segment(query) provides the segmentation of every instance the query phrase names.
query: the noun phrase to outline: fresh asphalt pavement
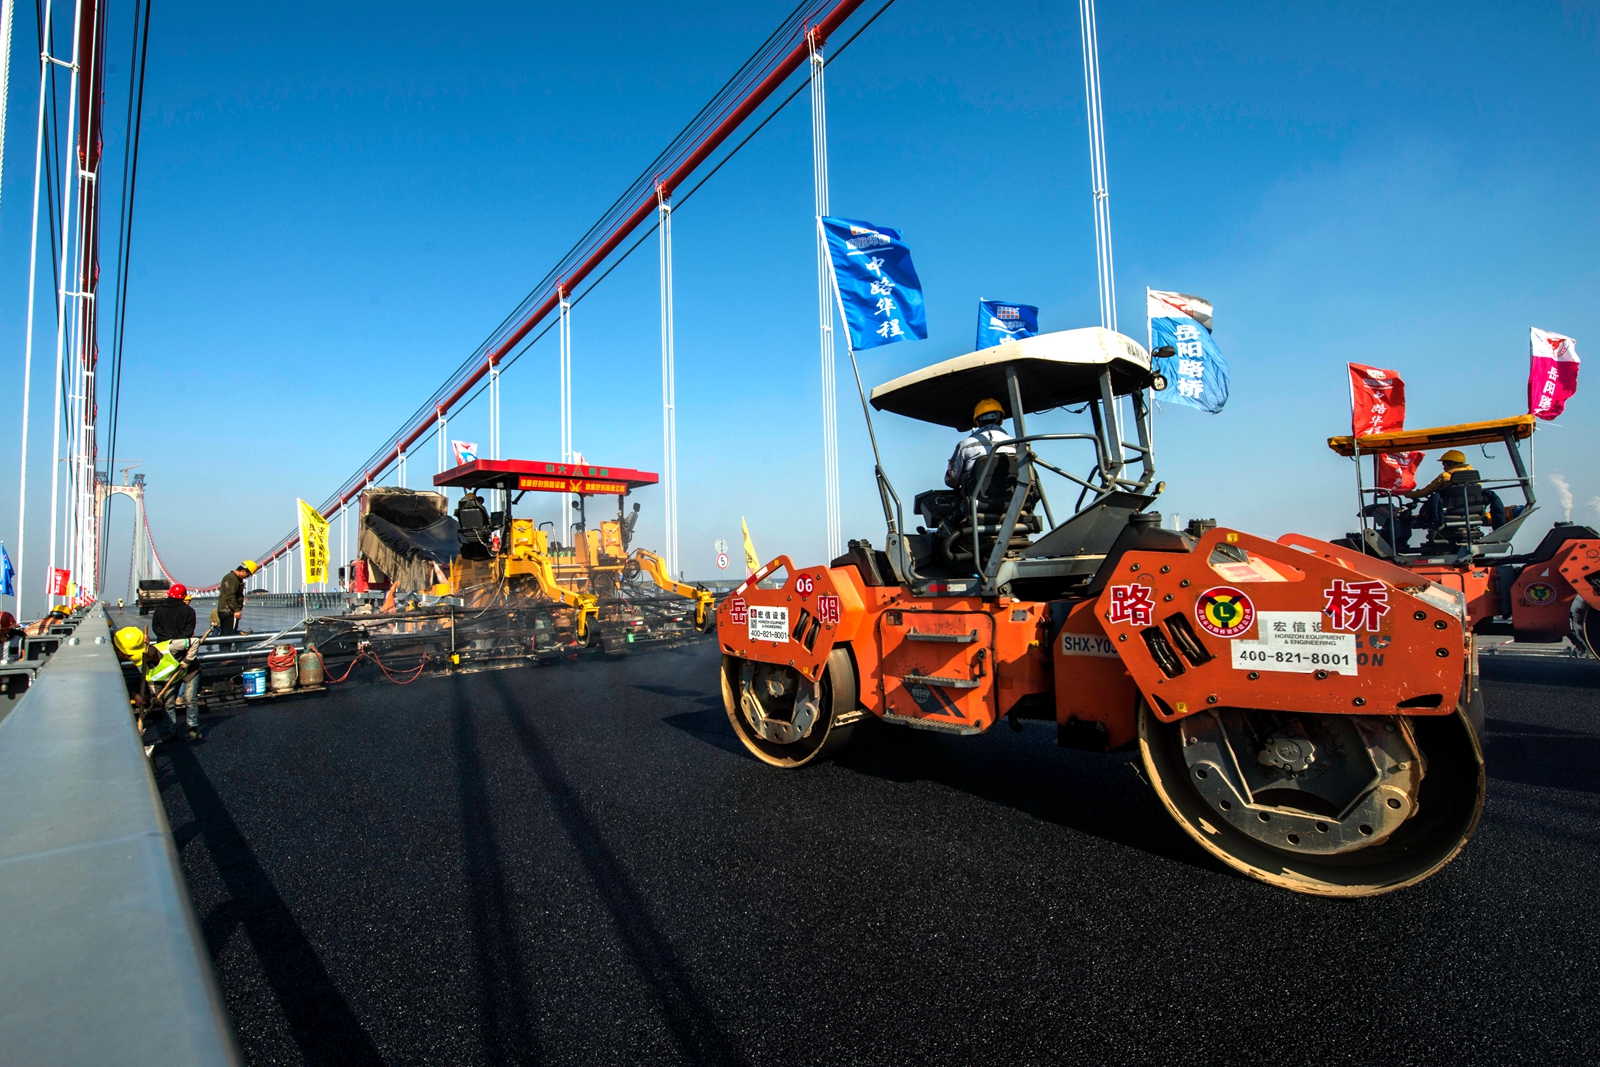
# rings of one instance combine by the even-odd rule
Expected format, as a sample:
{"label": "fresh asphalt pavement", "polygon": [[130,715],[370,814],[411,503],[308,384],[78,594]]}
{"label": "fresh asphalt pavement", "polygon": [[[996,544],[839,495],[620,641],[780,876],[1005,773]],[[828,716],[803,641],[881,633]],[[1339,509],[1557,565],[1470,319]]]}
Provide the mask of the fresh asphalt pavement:
{"label": "fresh asphalt pavement", "polygon": [[1223,1063],[1540,1064],[1593,1062],[1600,1025],[1600,663],[1552,658],[1486,657],[1490,794],[1482,824],[1460,858],[1425,884],[1380,898],[1341,902],[1301,897],[1247,880],[1211,861],[1179,831],[1123,755],[1061,751],[1048,723],[966,739],[886,729],[829,764],[794,772],[769,769],[743,752],[722,711],[712,644],[691,648],[391,685],[385,681],[207,716],[203,742],[158,748],[157,777],[227,1004],[251,1064],[574,1064]]}

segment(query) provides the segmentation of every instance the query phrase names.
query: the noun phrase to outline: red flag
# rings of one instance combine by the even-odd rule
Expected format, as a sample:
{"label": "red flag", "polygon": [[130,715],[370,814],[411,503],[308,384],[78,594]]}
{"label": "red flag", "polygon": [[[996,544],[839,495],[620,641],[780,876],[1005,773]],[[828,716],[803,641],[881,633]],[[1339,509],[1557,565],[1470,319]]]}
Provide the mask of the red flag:
{"label": "red flag", "polygon": [[1404,382],[1395,371],[1350,363],[1352,413],[1353,433],[1358,436],[1403,430],[1405,402]]}
{"label": "red flag", "polygon": [[47,587],[47,596],[68,596],[70,583],[70,570],[55,568],[50,571]]}
{"label": "red flag", "polygon": [[1378,488],[1399,492],[1410,491],[1416,489],[1416,474],[1425,454],[1420,451],[1393,454],[1382,454],[1375,457],[1377,469],[1376,476]]}
{"label": "red flag", "polygon": [[1566,400],[1576,393],[1579,361],[1574,338],[1535,329],[1530,330],[1530,375],[1528,389],[1528,412],[1546,421],[1562,415]]}

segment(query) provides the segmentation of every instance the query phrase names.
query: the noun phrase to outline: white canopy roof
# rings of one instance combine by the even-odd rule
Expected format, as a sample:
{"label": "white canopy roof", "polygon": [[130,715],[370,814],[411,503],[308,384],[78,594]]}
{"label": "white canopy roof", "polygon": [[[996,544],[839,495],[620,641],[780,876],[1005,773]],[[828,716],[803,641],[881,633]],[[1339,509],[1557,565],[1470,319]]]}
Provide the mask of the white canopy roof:
{"label": "white canopy roof", "polygon": [[1029,413],[1099,399],[1099,374],[1109,367],[1115,395],[1128,395],[1151,385],[1150,354],[1131,337],[1100,327],[1043,333],[940,362],[876,387],[870,396],[874,408],[964,430],[972,425],[972,411],[979,400],[992,396],[1011,414],[1005,368],[1015,369],[1025,412]]}

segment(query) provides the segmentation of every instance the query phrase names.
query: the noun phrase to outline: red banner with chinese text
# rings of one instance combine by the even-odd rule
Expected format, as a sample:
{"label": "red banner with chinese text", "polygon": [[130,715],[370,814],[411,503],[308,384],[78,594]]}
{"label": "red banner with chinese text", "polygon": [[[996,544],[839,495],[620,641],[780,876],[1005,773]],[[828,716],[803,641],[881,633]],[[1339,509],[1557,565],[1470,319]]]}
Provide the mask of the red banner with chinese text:
{"label": "red banner with chinese text", "polygon": [[1411,452],[1379,455],[1374,457],[1376,468],[1376,482],[1378,488],[1398,492],[1413,491],[1416,487],[1416,475],[1425,454],[1420,451]]}
{"label": "red banner with chinese text", "polygon": [[1403,381],[1396,371],[1349,363],[1353,434],[1360,436],[1401,430],[1404,426],[1405,396]]}

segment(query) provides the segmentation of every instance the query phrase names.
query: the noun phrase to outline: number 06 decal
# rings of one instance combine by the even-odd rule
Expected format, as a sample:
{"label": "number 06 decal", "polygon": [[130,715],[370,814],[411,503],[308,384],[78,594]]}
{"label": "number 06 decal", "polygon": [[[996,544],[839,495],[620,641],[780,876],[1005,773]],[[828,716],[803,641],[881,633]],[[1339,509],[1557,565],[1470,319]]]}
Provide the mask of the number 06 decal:
{"label": "number 06 decal", "polygon": [[814,581],[813,577],[807,574],[801,574],[796,577],[795,584],[795,588],[797,593],[803,596],[807,596],[812,594],[814,590]]}

